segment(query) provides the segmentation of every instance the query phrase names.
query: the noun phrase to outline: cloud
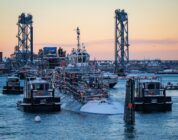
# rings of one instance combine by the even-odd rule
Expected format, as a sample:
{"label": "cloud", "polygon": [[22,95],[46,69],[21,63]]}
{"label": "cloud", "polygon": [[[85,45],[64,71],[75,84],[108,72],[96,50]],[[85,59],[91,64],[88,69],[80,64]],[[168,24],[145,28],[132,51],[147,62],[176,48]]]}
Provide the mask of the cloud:
{"label": "cloud", "polygon": [[[178,39],[159,39],[151,40],[147,39],[149,40],[143,39],[131,39],[130,41],[129,39],[129,44],[132,45],[147,45],[145,44],[150,45],[178,45]],[[91,41],[85,43],[92,44],[107,44],[105,43],[110,44],[114,44],[114,39],[104,39],[106,40]]]}
{"label": "cloud", "polygon": [[77,45],[75,44],[70,43],[72,44],[65,44],[51,43],[35,43],[35,46],[40,46],[44,47],[48,46],[49,48],[49,46],[58,47],[75,47]]}
{"label": "cloud", "polygon": [[[131,39],[129,42],[129,43],[131,46],[138,45],[164,45],[162,46],[167,45],[165,46],[170,45],[168,46],[174,45],[178,45],[178,39],[159,39],[151,40],[147,39],[149,40],[143,39]],[[93,45],[104,45],[108,44],[109,45],[113,45],[114,47],[114,39],[105,39],[101,40],[96,40],[84,42],[84,46],[85,44],[88,48],[89,47]],[[67,42],[67,44],[63,43],[60,44],[56,43],[37,43],[34,45],[41,46],[55,46],[60,47],[58,46],[64,47],[68,47],[73,48],[71,47],[76,47],[77,44],[73,43],[69,44],[71,43],[68,44]]]}
{"label": "cloud", "polygon": [[[95,45],[110,44],[114,42],[114,40],[112,39],[105,39],[101,40],[97,40],[84,42],[85,43],[82,42],[85,46],[86,44],[88,48],[90,45],[92,45],[90,46]],[[70,44],[66,43],[67,44],[63,43],[60,44],[56,43],[50,43],[44,42],[46,43],[35,43],[36,46],[54,46],[69,47],[76,47],[77,43],[76,44],[74,43],[68,43]]]}
{"label": "cloud", "polygon": [[113,44],[114,43],[114,39],[102,39],[104,40],[99,40],[89,41],[83,44],[92,45],[96,45],[109,44]]}
{"label": "cloud", "polygon": [[[129,44],[134,46],[135,45],[178,45],[178,39],[157,39],[153,40],[149,39],[148,40],[144,39],[130,39],[129,42]],[[89,41],[83,44],[92,45],[96,45],[109,44],[114,46],[114,39],[105,39],[101,40]]]}
{"label": "cloud", "polygon": [[178,45],[178,40],[176,39],[167,39],[153,40],[138,39],[134,39],[136,40],[132,40],[131,39],[130,44],[137,45]]}

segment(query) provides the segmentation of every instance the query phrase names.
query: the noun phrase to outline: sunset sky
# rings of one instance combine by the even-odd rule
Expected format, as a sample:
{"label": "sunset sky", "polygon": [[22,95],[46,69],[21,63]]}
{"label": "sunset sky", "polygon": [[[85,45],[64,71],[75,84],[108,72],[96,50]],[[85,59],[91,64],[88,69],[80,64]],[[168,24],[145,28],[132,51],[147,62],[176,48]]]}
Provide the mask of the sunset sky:
{"label": "sunset sky", "polygon": [[18,16],[23,12],[32,14],[34,23],[33,25],[34,29],[34,49],[36,53],[41,48],[45,46],[61,46],[69,53],[76,45],[76,35],[75,30],[78,25],[81,31],[81,41],[85,44],[86,48],[91,55],[91,59],[95,58],[98,59],[114,59],[114,9],[124,9],[128,13],[129,21],[129,32],[130,54],[130,59],[178,59],[178,0],[0,0],[0,49],[4,54],[4,56],[8,56],[14,52],[14,46],[17,45],[17,24]]}

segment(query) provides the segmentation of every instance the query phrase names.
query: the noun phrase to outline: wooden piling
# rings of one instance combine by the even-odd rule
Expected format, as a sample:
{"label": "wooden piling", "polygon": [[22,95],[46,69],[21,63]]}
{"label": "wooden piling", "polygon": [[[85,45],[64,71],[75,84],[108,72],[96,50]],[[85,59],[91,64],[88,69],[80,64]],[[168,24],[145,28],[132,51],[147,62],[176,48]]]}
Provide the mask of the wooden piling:
{"label": "wooden piling", "polygon": [[128,79],[126,85],[126,90],[125,101],[124,116],[124,120],[126,124],[134,124],[135,120],[135,116],[134,101],[135,85],[135,81],[132,79]]}

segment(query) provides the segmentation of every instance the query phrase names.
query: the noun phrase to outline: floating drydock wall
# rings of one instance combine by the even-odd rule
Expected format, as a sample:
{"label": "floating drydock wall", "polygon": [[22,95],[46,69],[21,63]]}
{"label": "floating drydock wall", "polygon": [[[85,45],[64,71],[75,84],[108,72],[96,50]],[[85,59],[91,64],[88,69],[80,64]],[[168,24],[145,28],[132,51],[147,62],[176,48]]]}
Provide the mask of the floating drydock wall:
{"label": "floating drydock wall", "polygon": [[126,123],[127,124],[134,124],[135,120],[135,114],[134,105],[134,101],[135,85],[135,81],[133,79],[129,79],[128,81],[127,79],[126,88],[125,102],[124,115],[124,120]]}
{"label": "floating drydock wall", "polygon": [[19,16],[17,25],[18,27],[18,32],[17,36],[18,40],[18,44],[16,48],[15,47],[15,51],[14,53],[16,57],[18,63],[22,63],[20,64],[23,65],[27,63],[27,62],[31,60],[32,63],[33,61],[33,22],[32,17],[33,19],[32,15],[23,13]]}
{"label": "floating drydock wall", "polygon": [[126,68],[126,64],[128,63],[129,59],[129,47],[128,30],[128,16],[126,12],[124,10],[116,9],[115,12],[115,72],[120,73],[121,71],[124,72]]}

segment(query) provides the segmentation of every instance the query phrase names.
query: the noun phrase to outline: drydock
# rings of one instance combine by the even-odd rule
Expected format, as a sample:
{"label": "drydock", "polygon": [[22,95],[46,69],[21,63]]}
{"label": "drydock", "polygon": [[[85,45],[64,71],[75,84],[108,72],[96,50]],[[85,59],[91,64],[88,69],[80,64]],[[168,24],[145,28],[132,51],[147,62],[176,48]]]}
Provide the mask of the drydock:
{"label": "drydock", "polygon": [[[2,82],[0,87],[3,93],[0,97],[0,102],[1,110],[0,119],[4,119],[0,125],[0,131],[2,128],[2,135],[8,132],[10,127],[21,139],[21,133],[28,133],[35,132],[35,135],[42,135],[43,138],[52,139],[52,137],[47,136],[47,131],[54,135],[58,132],[66,135],[65,129],[69,129],[70,133],[75,139],[79,139],[78,135],[87,136],[87,132],[93,130],[93,134],[92,138],[97,139],[99,134],[106,133],[112,135],[114,139],[117,130],[118,135],[128,135],[124,133],[134,133],[135,138],[138,134],[142,139],[145,135],[155,135],[160,134],[158,138],[162,138],[162,133],[174,133],[177,138],[178,127],[173,127],[171,132],[169,132],[170,124],[176,126],[177,111],[178,105],[172,103],[178,101],[177,92],[177,85],[173,86],[170,82],[178,81],[178,77],[177,73],[172,73],[173,77],[160,73],[149,73],[136,71],[128,68],[135,66],[129,64],[129,49],[128,26],[128,14],[123,10],[117,9],[115,12],[115,50],[114,48],[115,57],[115,61],[104,61],[90,60],[90,55],[83,43],[80,43],[80,31],[79,27],[76,28],[77,38],[77,45],[72,48],[70,53],[66,52],[63,47],[48,46],[39,50],[38,54],[34,54],[33,35],[33,18],[31,14],[26,14],[22,13],[18,18],[17,27],[18,25],[18,31],[17,35],[18,43],[13,54],[4,64],[8,66],[6,75],[3,74],[0,78]],[[30,126],[34,124],[29,121],[35,115],[41,115],[45,123],[41,123],[38,131]],[[100,126],[99,132],[94,130]],[[156,77],[162,80],[150,79]],[[9,121],[4,121],[5,117]],[[111,136],[106,136],[107,140]],[[153,130],[158,127],[157,131]],[[24,94],[21,96],[16,94]],[[69,107],[66,110],[65,106]],[[7,76],[9,74],[12,76]]]}

